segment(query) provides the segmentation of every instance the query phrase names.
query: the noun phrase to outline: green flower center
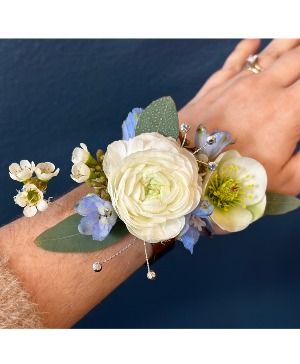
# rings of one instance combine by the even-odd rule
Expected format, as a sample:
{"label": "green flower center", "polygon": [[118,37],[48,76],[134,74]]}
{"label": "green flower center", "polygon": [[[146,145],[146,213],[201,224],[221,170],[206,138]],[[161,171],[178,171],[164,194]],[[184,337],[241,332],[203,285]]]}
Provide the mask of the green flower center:
{"label": "green flower center", "polygon": [[145,187],[145,192],[146,198],[154,198],[160,195],[161,191],[161,185],[155,178],[151,178],[147,185]]}
{"label": "green flower center", "polygon": [[34,190],[29,190],[27,194],[27,200],[28,200],[30,204],[34,205],[38,203],[37,202],[41,199],[40,198],[38,191]]}
{"label": "green flower center", "polygon": [[221,177],[217,172],[216,175],[212,178],[210,183],[208,187],[208,197],[211,203],[216,207],[226,212],[237,204],[246,209],[246,205],[241,203],[246,198],[253,198],[249,195],[245,198],[245,192],[243,188],[241,188],[241,180],[232,178],[223,174]]}

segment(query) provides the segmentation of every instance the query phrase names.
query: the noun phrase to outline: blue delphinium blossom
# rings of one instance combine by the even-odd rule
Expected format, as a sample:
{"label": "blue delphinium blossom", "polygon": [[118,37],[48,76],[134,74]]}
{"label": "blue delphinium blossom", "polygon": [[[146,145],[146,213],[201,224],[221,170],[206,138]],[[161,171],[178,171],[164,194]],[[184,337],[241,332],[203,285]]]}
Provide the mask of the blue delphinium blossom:
{"label": "blue delphinium blossom", "polygon": [[[231,138],[231,134],[228,132],[221,132],[215,129],[211,135],[207,131],[205,127],[201,123],[197,129],[195,137],[195,141],[196,149],[200,149],[199,153],[206,154],[209,159],[213,159],[222,152],[221,151],[228,145],[236,143]],[[211,136],[212,144],[207,144],[207,138]],[[206,146],[203,148],[204,144]]]}
{"label": "blue delphinium blossom", "polygon": [[108,235],[115,224],[117,220],[117,215],[112,206],[111,202],[103,200],[95,194],[89,194],[81,199],[74,207],[76,211],[79,215],[84,216],[81,220],[78,226],[78,230],[81,234],[86,235],[92,235],[93,240],[103,241]]}
{"label": "blue delphinium blossom", "polygon": [[192,255],[194,246],[198,241],[200,237],[202,229],[204,226],[211,234],[215,233],[213,227],[209,217],[212,213],[214,208],[207,200],[202,200],[196,209],[189,214],[185,216],[185,225],[183,229],[180,233],[175,239],[183,242],[184,247],[189,250]]}
{"label": "blue delphinium blossom", "polygon": [[140,108],[134,108],[128,115],[126,120],[124,121],[122,125],[123,137],[122,139],[125,140],[129,140],[129,139],[134,137],[135,135],[135,131],[137,123],[139,116],[143,113],[144,109]]}

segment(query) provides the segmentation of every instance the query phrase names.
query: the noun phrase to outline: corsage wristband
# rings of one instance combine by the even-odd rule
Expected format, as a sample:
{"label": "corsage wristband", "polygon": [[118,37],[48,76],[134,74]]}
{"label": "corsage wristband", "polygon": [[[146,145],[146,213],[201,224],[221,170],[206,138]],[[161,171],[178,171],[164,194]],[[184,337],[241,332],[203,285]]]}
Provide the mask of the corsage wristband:
{"label": "corsage wristband", "polygon": [[[151,281],[157,276],[149,267],[154,261],[174,247],[176,241],[180,241],[191,253],[201,236],[214,236],[214,225],[225,231],[234,232],[241,231],[258,219],[265,215],[283,214],[300,207],[299,199],[291,196],[267,192],[267,175],[263,166],[257,160],[241,156],[235,149],[223,152],[224,148],[235,143],[228,132],[215,130],[210,135],[203,124],[199,124],[195,137],[195,147],[191,148],[191,144],[187,137],[190,128],[188,124],[181,124],[179,130],[177,109],[171,97],[164,97],[151,103],[145,110],[138,108],[132,110],[122,125],[123,138],[108,145],[106,152],[98,150],[94,159],[86,145],[82,143],[72,151],[72,159],[71,178],[78,183],[85,183],[91,187],[91,193],[82,198],[74,207],[76,213],[40,235],[35,242],[40,248],[60,252],[89,252],[103,249],[113,244],[130,232],[135,237],[126,247],[100,262],[93,262],[92,267],[95,272],[100,272],[104,264],[117,257],[136,243],[143,242],[148,270],[147,276]],[[24,184],[22,191],[15,197],[15,203],[24,208],[24,215],[30,217],[47,208],[49,200],[44,200],[43,196],[49,180],[59,173],[51,162],[36,164],[21,160],[20,164],[13,163],[9,168],[11,178]],[[147,244],[151,244],[154,252],[149,260],[147,253]]]}
{"label": "corsage wristband", "polygon": [[175,246],[175,238],[171,239],[166,241],[153,244],[154,243],[151,244],[153,251],[151,258],[149,260],[149,264],[151,265],[153,264],[159,259],[174,248]]}

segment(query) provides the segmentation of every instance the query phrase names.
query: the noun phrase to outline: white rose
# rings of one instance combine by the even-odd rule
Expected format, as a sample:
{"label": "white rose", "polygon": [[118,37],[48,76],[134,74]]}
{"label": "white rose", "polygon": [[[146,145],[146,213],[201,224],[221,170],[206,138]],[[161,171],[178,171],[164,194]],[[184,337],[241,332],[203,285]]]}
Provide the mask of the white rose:
{"label": "white rose", "polygon": [[108,191],[111,197],[113,205],[119,216],[125,223],[132,234],[145,241],[154,243],[172,238],[178,235],[185,224],[185,216],[196,208],[199,203],[201,194],[201,188],[198,183],[198,166],[195,158],[190,152],[183,148],[172,138],[167,138],[157,133],[145,133],[126,141],[122,140],[116,141],[108,146],[103,163],[103,169],[108,179]]}

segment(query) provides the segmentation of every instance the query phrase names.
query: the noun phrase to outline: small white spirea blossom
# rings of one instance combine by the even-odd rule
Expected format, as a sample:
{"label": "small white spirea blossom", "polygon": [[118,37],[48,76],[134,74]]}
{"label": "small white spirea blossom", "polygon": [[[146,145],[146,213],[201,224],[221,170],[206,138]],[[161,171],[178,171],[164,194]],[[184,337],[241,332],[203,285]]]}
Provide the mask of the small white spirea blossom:
{"label": "small white spirea blossom", "polygon": [[89,179],[90,173],[91,172],[89,167],[85,164],[83,162],[79,162],[79,163],[73,165],[72,168],[71,173],[72,171],[71,177],[75,182],[80,183],[84,182]]}
{"label": "small white spirea blossom", "polygon": [[86,145],[84,143],[80,143],[80,147],[76,147],[73,151],[72,156],[72,163],[76,164],[81,163],[79,162],[85,163],[89,160],[90,156],[90,154],[88,150]]}
{"label": "small white spirea blossom", "polygon": [[22,189],[15,197],[14,195],[14,200],[16,204],[22,207],[24,207],[23,212],[23,213],[26,217],[30,217],[34,216],[37,212],[38,211],[44,211],[48,208],[48,204],[46,200],[43,199],[43,193],[33,184],[25,184]]}
{"label": "small white spirea blossom", "polygon": [[60,170],[59,168],[55,170],[55,166],[53,163],[49,162],[44,162],[46,163],[40,163],[36,166],[35,171],[35,173],[39,180],[44,181],[48,181],[54,177],[57,176]]}
{"label": "small white spirea blossom", "polygon": [[31,162],[31,163],[27,160],[21,160],[20,163],[21,164],[13,163],[9,166],[9,174],[12,179],[20,182],[24,182],[28,180],[32,177],[32,175],[35,170],[35,166],[34,162]]}

